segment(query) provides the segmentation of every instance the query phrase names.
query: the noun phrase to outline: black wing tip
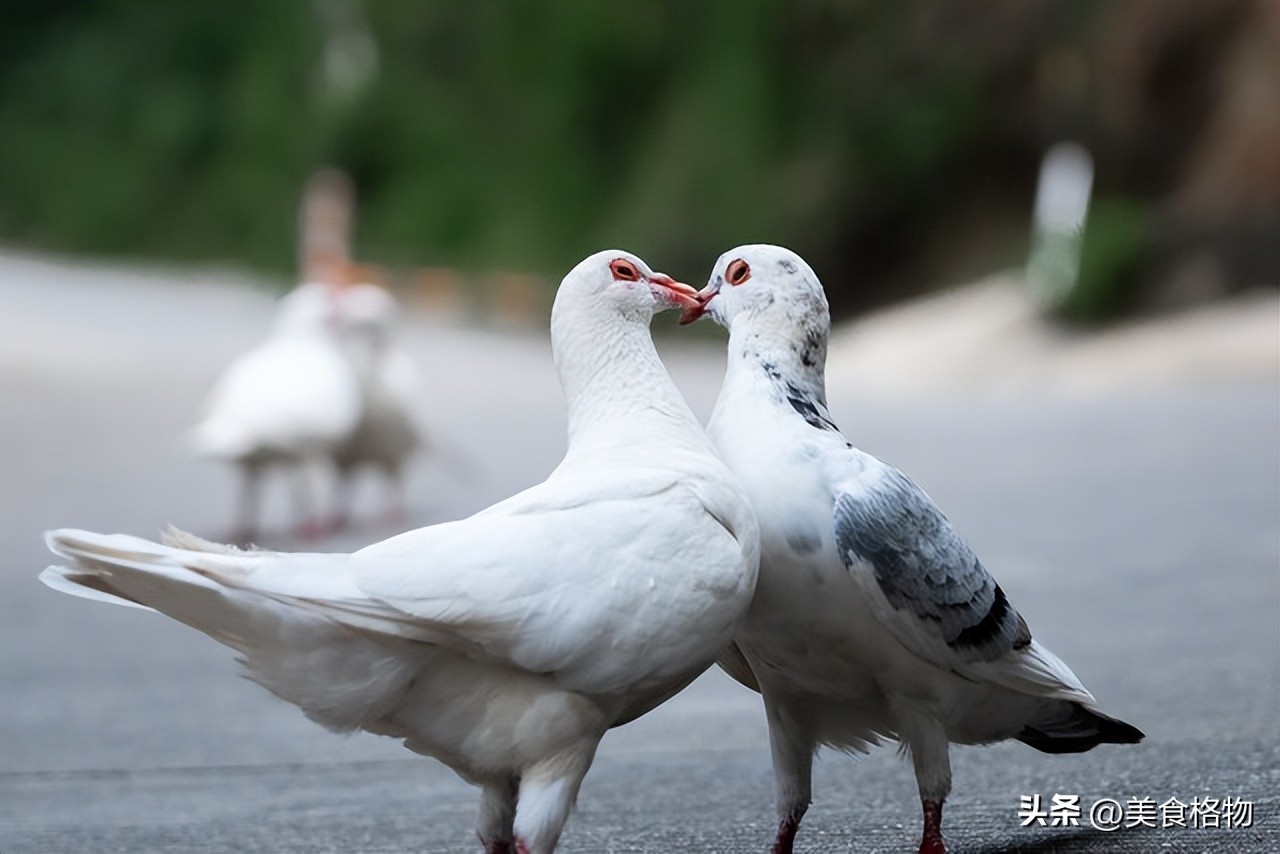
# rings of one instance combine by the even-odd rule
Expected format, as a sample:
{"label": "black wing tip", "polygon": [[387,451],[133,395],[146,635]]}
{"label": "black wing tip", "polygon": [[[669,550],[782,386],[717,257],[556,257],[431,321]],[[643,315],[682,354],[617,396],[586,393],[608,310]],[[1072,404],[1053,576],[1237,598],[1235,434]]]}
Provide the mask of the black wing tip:
{"label": "black wing tip", "polygon": [[1060,754],[1085,752],[1101,744],[1137,744],[1145,738],[1145,734],[1131,724],[1090,709],[1077,702],[1072,702],[1072,712],[1066,720],[1053,722],[1046,726],[1028,725],[1014,738],[1040,751],[1051,754]]}

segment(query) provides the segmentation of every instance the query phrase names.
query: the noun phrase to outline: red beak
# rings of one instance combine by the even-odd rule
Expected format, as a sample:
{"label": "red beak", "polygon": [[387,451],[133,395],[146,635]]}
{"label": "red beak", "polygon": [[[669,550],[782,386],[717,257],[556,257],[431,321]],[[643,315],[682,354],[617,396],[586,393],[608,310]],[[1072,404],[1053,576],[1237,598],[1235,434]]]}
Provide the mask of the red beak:
{"label": "red beak", "polygon": [[651,284],[658,285],[670,295],[678,305],[683,306],[686,313],[694,308],[701,305],[698,296],[698,291],[690,285],[675,280],[665,274],[655,273],[647,279]]}
{"label": "red beak", "polygon": [[708,285],[696,293],[696,301],[694,305],[686,307],[682,312],[679,319],[679,325],[687,325],[701,318],[705,312],[710,302],[719,292],[719,286]]}

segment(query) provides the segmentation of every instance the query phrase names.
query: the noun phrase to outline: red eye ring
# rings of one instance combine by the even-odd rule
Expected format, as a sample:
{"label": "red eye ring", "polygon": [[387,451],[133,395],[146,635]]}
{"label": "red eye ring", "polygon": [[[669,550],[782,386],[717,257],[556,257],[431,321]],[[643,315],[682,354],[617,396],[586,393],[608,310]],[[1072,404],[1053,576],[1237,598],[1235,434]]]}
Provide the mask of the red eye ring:
{"label": "red eye ring", "polygon": [[737,286],[742,284],[749,280],[751,276],[751,269],[748,263],[742,259],[736,259],[728,265],[725,276],[725,280],[732,286]]}
{"label": "red eye ring", "polygon": [[610,269],[615,280],[630,281],[639,281],[640,274],[636,267],[629,261],[623,258],[619,258],[610,262]]}

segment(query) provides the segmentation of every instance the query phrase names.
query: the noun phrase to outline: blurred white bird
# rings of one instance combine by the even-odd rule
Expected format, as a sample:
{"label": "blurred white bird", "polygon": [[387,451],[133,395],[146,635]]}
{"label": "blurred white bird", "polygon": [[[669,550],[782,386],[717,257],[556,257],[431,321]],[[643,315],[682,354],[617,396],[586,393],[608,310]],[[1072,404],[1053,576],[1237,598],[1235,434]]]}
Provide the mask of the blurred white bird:
{"label": "blurred white bird", "polygon": [[261,475],[272,466],[285,467],[293,477],[300,535],[315,536],[327,529],[320,515],[318,481],[339,446],[353,434],[361,416],[364,402],[360,379],[339,338],[339,290],[322,282],[301,285],[282,299],[268,339],[232,362],[218,380],[206,402],[203,419],[190,433],[190,444],[198,455],[231,463],[240,468],[242,480],[235,525],[230,540],[244,544],[256,539],[260,510]]}
{"label": "blurred white bird", "polygon": [[593,255],[571,270],[558,291],[551,322],[553,352],[568,406],[569,444],[565,458],[546,481],[467,519],[408,532],[348,555],[244,552],[172,531],[167,546],[132,537],[63,530],[46,535],[50,548],[68,563],[46,569],[40,578],[52,587],[82,596],[155,608],[238,650],[250,676],[331,730],[362,729],[403,739],[409,749],[436,757],[483,790],[478,830],[487,852],[549,852],[554,848],[603,733],[649,711],[687,685],[723,652],[752,597],[758,559],[758,527],[736,480],[713,453],[708,439],[659,360],[647,327],[655,310],[696,304],[693,289],[653,271],[634,255],[611,250]]}
{"label": "blurred white bird", "polygon": [[898,738],[912,757],[925,817],[920,852],[942,852],[941,808],[951,786],[948,743],[979,744],[1014,738],[1048,753],[1081,752],[1102,743],[1136,743],[1143,733],[1098,711],[1094,698],[1066,665],[1032,638],[1026,623],[929,497],[902,473],[849,444],[833,424],[826,406],[824,371],[829,323],[827,300],[817,276],[799,256],[778,246],[741,246],[721,256],[701,297],[703,306],[684,312],[685,323],[705,312],[730,330],[727,374],[708,429],[725,462],[742,478],[761,524],[761,570],[755,600],[722,665],[737,680],[762,693],[769,726],[780,822],[773,852],[788,852],[810,799],[812,757],[819,745],[862,751],[882,738]]}
{"label": "blurred white bird", "polygon": [[420,391],[418,373],[410,356],[396,341],[394,328],[398,305],[388,291],[370,284],[358,284],[343,288],[339,294],[339,330],[343,346],[360,380],[361,416],[353,431],[334,448],[333,457],[338,477],[337,501],[332,522],[335,529],[344,527],[350,515],[350,503],[353,480],[361,468],[374,468],[387,480],[389,498],[384,516],[391,525],[401,527],[407,516],[404,489],[405,466],[425,442],[415,413]]}

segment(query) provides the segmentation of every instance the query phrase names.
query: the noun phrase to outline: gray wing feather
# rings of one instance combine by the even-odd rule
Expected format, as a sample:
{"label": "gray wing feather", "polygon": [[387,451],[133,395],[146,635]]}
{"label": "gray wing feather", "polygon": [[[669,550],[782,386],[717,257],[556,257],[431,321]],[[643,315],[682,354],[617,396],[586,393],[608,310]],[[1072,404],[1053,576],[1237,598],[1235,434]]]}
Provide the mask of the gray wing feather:
{"label": "gray wing feather", "polygon": [[931,628],[960,660],[993,660],[1031,641],[1026,624],[1008,601],[1002,590],[924,491],[898,470],[885,467],[885,477],[869,490],[837,495],[834,509],[836,540],[842,561],[849,569],[862,562],[870,564],[879,587],[893,609],[909,612]]}

